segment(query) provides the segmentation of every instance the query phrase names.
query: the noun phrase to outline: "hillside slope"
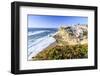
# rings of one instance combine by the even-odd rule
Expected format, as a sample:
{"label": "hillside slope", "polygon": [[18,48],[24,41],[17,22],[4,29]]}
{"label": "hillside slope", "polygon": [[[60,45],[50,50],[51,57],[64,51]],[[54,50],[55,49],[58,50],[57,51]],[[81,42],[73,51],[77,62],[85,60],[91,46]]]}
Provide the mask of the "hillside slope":
{"label": "hillside slope", "polygon": [[81,27],[83,26],[79,27],[81,26],[67,26],[65,27],[63,26],[59,28],[58,32],[55,32],[57,33],[53,36],[60,45],[63,45],[63,43],[67,45],[71,45],[82,44],[87,44],[88,40],[87,34],[88,36],[87,27],[85,26]]}
{"label": "hillside slope", "polygon": [[86,26],[61,26],[55,34],[51,36],[54,37],[56,40],[57,41],[53,44],[52,44],[48,47],[39,53],[34,57],[33,56],[33,60],[52,60],[67,59],[77,59],[84,58],[88,58],[88,30],[87,32],[88,27]]}

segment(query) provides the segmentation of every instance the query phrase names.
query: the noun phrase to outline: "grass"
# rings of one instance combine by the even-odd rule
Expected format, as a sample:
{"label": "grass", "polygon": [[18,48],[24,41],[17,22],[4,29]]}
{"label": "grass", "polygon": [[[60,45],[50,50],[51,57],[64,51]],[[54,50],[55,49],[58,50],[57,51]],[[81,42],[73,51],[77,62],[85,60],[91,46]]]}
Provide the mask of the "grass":
{"label": "grass", "polygon": [[68,59],[77,59],[88,58],[88,45],[86,44],[82,45],[65,45],[61,46],[57,45],[53,47],[50,47],[37,54],[34,58],[33,56],[33,60],[55,60]]}

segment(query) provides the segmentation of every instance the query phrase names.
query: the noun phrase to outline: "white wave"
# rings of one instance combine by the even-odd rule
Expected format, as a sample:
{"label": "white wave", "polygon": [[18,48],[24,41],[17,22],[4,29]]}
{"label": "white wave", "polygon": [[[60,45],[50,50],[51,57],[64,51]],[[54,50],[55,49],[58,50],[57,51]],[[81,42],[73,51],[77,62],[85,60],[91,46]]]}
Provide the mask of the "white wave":
{"label": "white wave", "polygon": [[28,47],[34,46],[35,45],[39,43],[45,39],[45,37],[41,37],[43,38],[40,38],[36,40],[33,42],[29,42]]}
{"label": "white wave", "polygon": [[[29,48],[37,44],[42,40],[46,38],[46,36],[38,39],[37,39],[34,41],[34,39],[28,40],[28,48]],[[54,36],[54,33],[51,33],[52,34],[46,35],[50,37],[53,37]],[[34,41],[34,42],[33,41]]]}
{"label": "white wave", "polygon": [[32,60],[32,57],[36,56],[39,52],[48,47],[48,46],[56,41],[53,37],[49,37],[47,36],[35,42],[39,42],[37,44],[28,49],[28,60]]}
{"label": "white wave", "polygon": [[44,32],[48,32],[46,31],[37,31],[35,32],[29,32],[28,35],[29,36],[36,34],[43,33]]}

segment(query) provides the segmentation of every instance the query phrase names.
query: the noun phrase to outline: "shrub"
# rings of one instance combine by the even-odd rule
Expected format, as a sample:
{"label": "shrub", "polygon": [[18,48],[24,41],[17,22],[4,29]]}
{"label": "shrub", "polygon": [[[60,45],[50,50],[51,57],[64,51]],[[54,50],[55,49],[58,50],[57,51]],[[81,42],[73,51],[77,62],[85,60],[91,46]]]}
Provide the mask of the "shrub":
{"label": "shrub", "polygon": [[88,56],[88,48],[87,44],[83,44],[85,45],[66,45],[62,46],[56,45],[56,46],[51,48],[51,47],[46,49],[38,54],[37,55],[36,57],[33,57],[33,60],[53,60],[66,59],[74,59],[87,58]]}

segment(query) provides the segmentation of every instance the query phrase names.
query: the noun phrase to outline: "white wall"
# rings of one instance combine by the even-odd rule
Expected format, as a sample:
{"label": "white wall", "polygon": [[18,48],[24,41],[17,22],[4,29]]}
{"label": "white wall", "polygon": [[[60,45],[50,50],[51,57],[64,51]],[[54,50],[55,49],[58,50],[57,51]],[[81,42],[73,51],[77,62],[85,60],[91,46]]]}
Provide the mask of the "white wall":
{"label": "white wall", "polygon": [[[11,26],[11,14],[10,16],[11,12],[11,8],[10,3],[15,0],[1,0],[0,5],[0,76],[12,76],[14,75],[10,73],[10,59],[11,47],[10,49],[11,45],[11,38],[10,40],[11,32],[10,34]],[[100,14],[100,1],[100,0],[21,0],[19,1],[23,1],[38,2],[53,3],[64,4],[68,4],[81,5],[85,5],[98,6],[98,10]],[[56,76],[54,75],[59,76],[72,76],[74,75],[81,76],[79,75],[84,76],[90,75],[89,76],[91,75],[92,76],[96,75],[94,76],[99,76],[100,72],[100,68],[98,69],[99,70],[93,70],[77,71],[72,71],[68,72],[70,71],[66,72],[67,71],[63,72],[49,73],[45,73],[35,74],[33,75],[36,76]],[[98,26],[98,28],[100,28],[99,23],[100,25],[99,19],[100,21],[100,15],[99,13],[98,15],[98,23],[99,21]],[[99,64],[100,64],[100,52],[98,52],[99,54]],[[34,74],[26,74],[26,76],[31,75],[32,75]],[[100,36],[99,34],[99,38],[98,42],[100,42]],[[100,29],[99,32],[100,34]],[[100,50],[99,48],[98,50]],[[100,65],[98,66],[100,67],[100,66]],[[100,46],[100,43],[99,44]]]}

